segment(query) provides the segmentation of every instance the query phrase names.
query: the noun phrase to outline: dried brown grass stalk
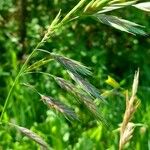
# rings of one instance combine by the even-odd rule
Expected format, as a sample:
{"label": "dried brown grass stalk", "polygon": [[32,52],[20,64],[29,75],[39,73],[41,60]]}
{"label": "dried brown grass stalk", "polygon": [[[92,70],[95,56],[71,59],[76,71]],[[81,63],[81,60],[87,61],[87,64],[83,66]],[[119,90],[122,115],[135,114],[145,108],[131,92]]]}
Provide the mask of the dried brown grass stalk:
{"label": "dried brown grass stalk", "polygon": [[130,122],[133,116],[139,105],[139,102],[136,96],[138,86],[139,70],[135,73],[135,74],[133,83],[131,96],[130,99],[127,91],[126,94],[126,109],[124,114],[123,121],[120,128],[120,137],[119,146],[119,150],[122,150],[125,145],[132,137],[133,132],[134,130],[135,124]]}

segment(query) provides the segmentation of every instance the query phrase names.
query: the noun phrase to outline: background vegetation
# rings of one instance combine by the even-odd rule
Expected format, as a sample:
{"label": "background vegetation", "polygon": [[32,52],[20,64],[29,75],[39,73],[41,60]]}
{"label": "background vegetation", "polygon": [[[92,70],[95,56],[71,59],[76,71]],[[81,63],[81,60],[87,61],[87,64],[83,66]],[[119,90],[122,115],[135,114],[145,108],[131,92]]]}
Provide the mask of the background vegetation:
{"label": "background vegetation", "polygon": [[[87,79],[102,92],[110,91],[113,88],[105,82],[107,79],[108,75],[112,77],[125,89],[131,89],[133,79],[135,70],[140,67],[140,79],[138,92],[138,96],[141,101],[141,104],[133,119],[133,122],[143,124],[136,128],[131,142],[127,145],[127,149],[146,150],[150,149],[150,103],[149,99],[150,95],[150,41],[149,36],[136,36],[113,29],[90,18],[83,18],[85,19],[76,20],[67,24],[57,32],[57,35],[46,42],[43,48],[47,49],[51,52],[55,52],[80,62],[91,68],[93,75]],[[80,116],[81,121],[67,121],[62,115],[54,113],[52,110],[48,110],[46,106],[41,102],[39,96],[33,91],[19,84],[16,85],[6,112],[4,114],[4,120],[16,123],[38,133],[53,149],[58,150],[70,149],[79,150],[95,150],[104,149],[114,150],[118,148],[119,134],[116,130],[122,121],[122,117],[125,110],[125,98],[121,96],[120,91],[117,93],[110,93],[107,99],[109,105],[102,105],[101,110],[103,117],[108,121],[108,127],[94,120],[93,116],[81,105],[75,103],[74,98],[63,90],[49,77],[37,74],[33,74],[22,77],[24,81],[31,82],[40,92],[60,99],[64,102],[71,105]],[[62,15],[64,15],[76,5],[77,1],[73,0],[51,0],[22,0],[18,1],[12,0],[1,0],[0,3],[0,87],[0,112],[2,112],[3,107],[6,97],[16,75],[28,55],[40,40],[48,26],[55,17],[60,9],[62,9]],[[40,149],[37,144],[12,128],[0,126],[0,149],[13,149],[17,150]],[[149,33],[150,24],[149,17],[149,13],[139,11],[135,8],[129,8],[113,11],[113,15],[119,15],[123,17],[145,26],[145,31]],[[52,62],[38,71],[48,72],[61,77],[68,79],[67,72],[57,63]],[[40,53],[40,55],[35,55],[31,63],[48,55]]]}

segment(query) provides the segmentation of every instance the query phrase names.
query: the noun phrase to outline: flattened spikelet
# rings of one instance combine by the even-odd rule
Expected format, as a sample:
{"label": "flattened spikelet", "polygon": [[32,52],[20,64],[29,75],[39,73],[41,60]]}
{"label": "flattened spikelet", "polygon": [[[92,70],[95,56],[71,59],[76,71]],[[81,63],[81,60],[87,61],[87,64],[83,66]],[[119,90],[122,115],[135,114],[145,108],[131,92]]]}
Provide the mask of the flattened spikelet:
{"label": "flattened spikelet", "polygon": [[37,61],[31,65],[26,69],[26,72],[28,72],[36,69],[46,64],[52,60],[53,59],[48,59],[44,58],[42,59],[38,61]]}
{"label": "flattened spikelet", "polygon": [[49,97],[42,95],[41,94],[41,98],[43,102],[51,108],[52,108],[58,111],[64,115],[66,117],[71,119],[76,120],[78,119],[74,111],[70,108],[64,104],[57,100],[56,100],[53,98],[49,96]]}
{"label": "flattened spikelet", "polygon": [[[123,132],[121,137],[120,138],[120,145],[121,145],[123,146],[124,145],[132,138],[135,126],[134,123],[130,122],[128,122],[128,123],[125,127],[124,132]],[[121,149],[123,148],[120,146]]]}
{"label": "flattened spikelet", "polygon": [[88,93],[92,96],[94,96],[94,97],[99,99],[103,101],[106,101],[104,99],[100,94],[99,90],[96,88],[90,83],[85,79],[82,78],[79,74],[75,74],[69,73],[73,80],[82,87],[83,90]]}
{"label": "flattened spikelet", "polygon": [[103,117],[98,110],[97,106],[95,104],[93,101],[92,97],[93,99],[93,97],[90,96],[85,94],[86,93],[82,93],[76,92],[76,95],[80,101],[81,102],[83,103],[92,114],[93,116],[94,114],[94,117],[100,121],[101,121],[106,125],[107,125],[106,121]]}
{"label": "flattened spikelet", "polygon": [[62,65],[68,70],[73,73],[75,73],[83,75],[91,75],[91,70],[90,72],[89,68],[74,60],[67,58],[66,57],[54,54],[52,54],[52,55],[56,61],[60,63]]}
{"label": "flattened spikelet", "polygon": [[74,95],[77,101],[82,104],[85,105],[88,110],[93,114],[95,118],[103,122],[105,122],[103,118],[99,112],[97,107],[93,101],[93,97],[89,95],[87,95],[84,91],[80,91],[71,83],[61,78],[56,77],[55,79],[58,84],[64,89]]}
{"label": "flattened spikelet", "polygon": [[95,14],[94,16],[98,18],[98,20],[104,24],[108,25],[117,29],[123,31],[133,34],[146,35],[148,35],[140,28],[144,26],[142,26],[133,22],[123,19],[117,18],[119,17],[109,15],[101,14]]}
{"label": "flattened spikelet", "polygon": [[67,91],[71,92],[72,90],[72,93],[75,89],[75,86],[71,83],[67,81],[62,78],[58,77],[54,78],[55,80],[59,86]]}
{"label": "flattened spikelet", "polygon": [[48,149],[49,146],[48,145],[41,137],[32,131],[26,128],[16,125],[10,123],[11,126],[13,126],[21,132],[28,137],[33,140],[45,149]]}

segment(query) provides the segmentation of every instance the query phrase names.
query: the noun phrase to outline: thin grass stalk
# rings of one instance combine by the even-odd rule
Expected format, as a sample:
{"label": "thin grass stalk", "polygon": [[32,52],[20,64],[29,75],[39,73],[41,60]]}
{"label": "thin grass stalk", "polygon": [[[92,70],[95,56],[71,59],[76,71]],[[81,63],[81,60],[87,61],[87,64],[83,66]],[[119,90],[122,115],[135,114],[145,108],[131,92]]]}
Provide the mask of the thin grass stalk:
{"label": "thin grass stalk", "polygon": [[[14,81],[10,89],[6,98],[2,112],[0,118],[0,123],[2,120],[3,116],[6,109],[11,95],[14,88],[23,72],[25,68],[32,56],[37,50],[45,41],[47,33],[45,33],[44,37],[42,39],[33,50],[27,58],[21,68]],[[57,28],[63,26],[64,23],[69,19],[70,19],[70,16],[80,7],[84,4],[86,0],[83,0],[79,1],[79,3],[66,15],[58,25]],[[50,25],[48,30],[46,31],[48,32],[52,26]],[[53,20],[57,19],[58,15],[57,15],[55,19]],[[50,32],[51,35],[53,32]],[[49,34],[48,36],[50,36]],[[60,15],[60,12],[59,13]]]}
{"label": "thin grass stalk", "polygon": [[62,24],[68,20],[69,20],[71,15],[75,12],[77,11],[77,9],[81,7],[86,1],[87,0],[81,0],[68,14],[63,18],[60,24]]}
{"label": "thin grass stalk", "polygon": [[[13,84],[10,89],[5,101],[4,105],[0,118],[0,122],[1,122],[5,111],[8,104],[8,102],[10,98],[12,92],[19,79],[19,78],[22,74],[23,73],[26,66],[30,60],[32,56],[38,49],[45,41],[45,36],[47,33],[43,36],[43,38],[42,39],[33,50],[29,55],[22,66],[13,83]],[[51,25],[50,26],[51,28]]]}
{"label": "thin grass stalk", "polygon": [[4,105],[0,118],[0,122],[1,122],[5,111],[9,100],[12,92],[19,79],[19,78],[23,72],[24,70],[24,69],[31,58],[32,56],[38,48],[42,43],[41,42],[39,43],[38,44],[31,53],[28,57],[25,62],[21,68],[14,81],[13,84],[10,89],[5,101]]}
{"label": "thin grass stalk", "polygon": [[[107,123],[102,116],[98,111],[97,106],[95,105],[93,101],[93,97],[89,95],[88,95],[82,91],[83,92],[79,91],[78,91],[77,87],[76,87],[71,83],[59,77],[57,77],[49,73],[43,72],[27,72],[23,74],[38,74],[36,73],[46,75],[54,79],[61,88],[64,89],[74,95],[74,96],[77,101],[78,102],[84,104],[89,111],[90,112],[94,115],[94,117],[100,121],[102,121],[106,126],[107,124]],[[24,85],[32,89],[38,94],[42,97],[43,97],[42,94],[41,94],[34,88],[30,85],[25,83],[22,83],[22,85]]]}

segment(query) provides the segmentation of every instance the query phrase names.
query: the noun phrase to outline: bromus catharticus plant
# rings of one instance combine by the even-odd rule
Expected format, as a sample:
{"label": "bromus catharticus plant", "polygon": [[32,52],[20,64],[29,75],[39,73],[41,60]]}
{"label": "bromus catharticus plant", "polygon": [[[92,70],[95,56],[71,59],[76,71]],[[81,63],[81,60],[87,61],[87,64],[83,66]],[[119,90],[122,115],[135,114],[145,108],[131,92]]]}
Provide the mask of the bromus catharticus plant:
{"label": "bromus catharticus plant", "polygon": [[[0,122],[3,123],[3,119],[4,113],[7,109],[8,104],[12,93],[15,86],[19,81],[21,76],[26,75],[30,73],[34,73],[35,69],[41,67],[46,64],[53,60],[61,64],[68,72],[71,77],[76,83],[75,85],[59,77],[55,77],[52,75],[50,75],[60,86],[68,92],[75,96],[78,101],[86,106],[89,111],[98,119],[104,121],[98,111],[95,102],[94,104],[94,99],[98,99],[105,103],[105,101],[103,97],[97,88],[96,88],[85,78],[91,74],[90,70],[86,67],[78,62],[65,57],[58,54],[50,53],[49,50],[41,49],[41,48],[45,43],[49,39],[53,36],[55,36],[55,33],[66,24],[75,19],[86,17],[91,17],[96,19],[104,24],[108,25],[117,29],[123,31],[134,34],[146,35],[146,32],[142,30],[143,26],[137,24],[132,22],[115,16],[108,15],[105,13],[115,10],[130,6],[146,11],[149,11],[149,7],[150,3],[149,2],[141,3],[137,3],[137,1],[133,1],[123,2],[120,0],[94,0],[90,1],[84,0],[80,0],[78,4],[63,18],[61,18],[61,10],[57,15],[48,28],[45,34],[41,40],[28,56],[26,60],[22,66],[15,79],[12,86],[9,91],[0,117]],[[43,95],[37,92],[41,98],[43,102],[51,108],[55,109],[69,118],[75,119],[77,118],[75,112],[59,101],[52,97]],[[49,55],[50,59],[42,59],[38,61],[33,64],[29,65],[29,63],[35,53],[40,53],[38,52],[43,52]],[[40,142],[34,138],[36,136],[29,136],[31,135],[29,130],[23,127],[19,127],[18,125],[13,125],[25,134],[32,139],[41,145],[45,145]],[[48,73],[44,73],[40,72],[38,73],[45,74],[50,74]],[[77,84],[80,88],[76,87]]]}

